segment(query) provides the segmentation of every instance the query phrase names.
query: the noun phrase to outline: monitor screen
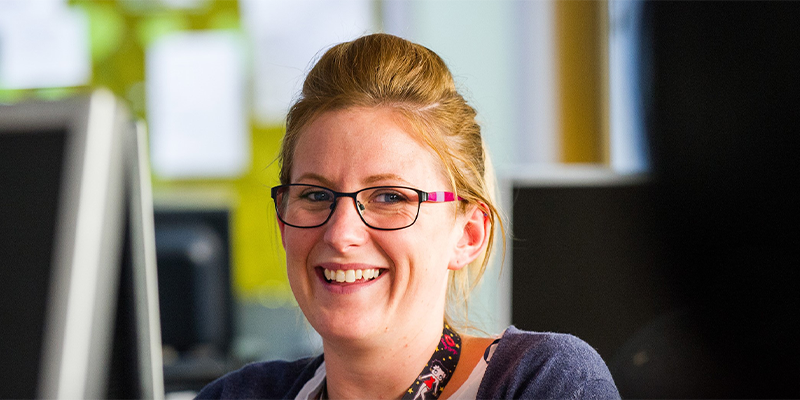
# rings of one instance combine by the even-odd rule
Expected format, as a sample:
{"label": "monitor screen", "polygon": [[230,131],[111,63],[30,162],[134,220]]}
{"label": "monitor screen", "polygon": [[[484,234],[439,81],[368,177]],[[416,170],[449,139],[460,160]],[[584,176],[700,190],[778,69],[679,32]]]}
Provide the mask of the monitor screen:
{"label": "monitor screen", "polygon": [[513,190],[513,243],[512,320],[514,325],[523,329],[575,334],[593,346],[606,361],[611,362],[621,346],[643,325],[672,307],[661,286],[661,249],[654,230],[649,181],[645,178],[608,175],[603,181],[576,181],[555,177],[547,182],[516,181]]}
{"label": "monitor screen", "polygon": [[[0,312],[3,327],[0,331],[0,398],[64,397],[71,398],[133,397],[162,397],[160,358],[158,327],[153,225],[148,173],[140,155],[141,133],[135,129],[125,108],[107,90],[64,100],[0,106],[0,209],[3,213],[0,224]],[[115,349],[122,345],[135,351],[121,357]]]}
{"label": "monitor screen", "polygon": [[6,132],[0,135],[0,190],[4,193],[0,198],[0,208],[2,215],[0,222],[0,312],[3,322],[0,331],[0,352],[5,360],[0,366],[0,376],[15,376],[15,379],[4,380],[3,397],[20,398],[36,397],[39,363],[44,335],[54,242],[65,141],[65,131],[57,129],[30,132]]}

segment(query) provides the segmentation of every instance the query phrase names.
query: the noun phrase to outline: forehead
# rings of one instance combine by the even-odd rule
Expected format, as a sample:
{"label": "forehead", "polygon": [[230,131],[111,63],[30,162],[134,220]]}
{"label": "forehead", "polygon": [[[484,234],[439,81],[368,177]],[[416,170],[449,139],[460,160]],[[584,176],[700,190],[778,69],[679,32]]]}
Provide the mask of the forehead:
{"label": "forehead", "polygon": [[426,190],[442,190],[441,185],[445,183],[442,163],[429,147],[421,142],[413,132],[411,125],[401,114],[390,108],[358,108],[324,112],[302,130],[295,149],[291,177],[293,183],[307,180],[310,176],[324,184],[407,184]]}

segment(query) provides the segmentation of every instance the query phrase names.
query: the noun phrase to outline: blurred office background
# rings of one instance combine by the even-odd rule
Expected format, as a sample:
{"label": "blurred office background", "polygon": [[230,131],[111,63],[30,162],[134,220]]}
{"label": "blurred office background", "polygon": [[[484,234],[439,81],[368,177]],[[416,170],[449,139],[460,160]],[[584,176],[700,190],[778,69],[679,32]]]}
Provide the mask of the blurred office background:
{"label": "blurred office background", "polygon": [[505,251],[500,250],[470,306],[474,322],[488,333],[498,333],[511,323],[526,329],[574,333],[592,344],[621,376],[659,361],[660,354],[632,340],[652,323],[668,318],[677,306],[663,256],[669,249],[660,239],[652,193],[652,160],[646,132],[642,86],[649,76],[642,70],[645,4],[637,0],[579,1],[543,0],[458,1],[352,0],[69,0],[1,0],[0,5],[0,103],[67,97],[93,87],[107,87],[126,102],[135,116],[147,122],[153,180],[166,386],[168,391],[195,390],[226,371],[250,361],[300,357],[321,351],[320,340],[303,319],[289,288],[269,187],[278,184],[276,158],[283,131],[283,117],[314,59],[329,46],[373,31],[392,33],[425,45],[445,58],[466,98],[475,106],[494,161],[509,234]]}

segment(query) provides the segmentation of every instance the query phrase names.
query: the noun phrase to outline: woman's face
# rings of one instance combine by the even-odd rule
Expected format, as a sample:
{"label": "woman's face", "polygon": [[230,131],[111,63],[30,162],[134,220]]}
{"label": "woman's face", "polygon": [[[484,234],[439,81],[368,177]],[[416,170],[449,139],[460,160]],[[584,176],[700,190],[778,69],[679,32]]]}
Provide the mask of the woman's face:
{"label": "woman's face", "polygon": [[[408,228],[392,231],[381,231],[366,226],[359,216],[351,198],[341,198],[327,223],[317,228],[301,229],[281,224],[282,241],[286,252],[288,275],[293,292],[306,317],[324,339],[370,339],[386,334],[412,336],[442,328],[448,268],[455,266],[455,248],[464,230],[463,216],[455,213],[456,203],[422,203],[416,222]],[[397,114],[386,108],[351,108],[322,114],[302,131],[294,153],[290,182],[318,185],[342,192],[354,192],[367,187],[389,185],[407,186],[426,191],[453,191],[443,174],[439,159],[409,134]],[[336,271],[362,270],[362,278],[351,283],[330,282],[325,277],[325,269]],[[379,277],[367,280],[363,278],[365,270],[380,270]]]}

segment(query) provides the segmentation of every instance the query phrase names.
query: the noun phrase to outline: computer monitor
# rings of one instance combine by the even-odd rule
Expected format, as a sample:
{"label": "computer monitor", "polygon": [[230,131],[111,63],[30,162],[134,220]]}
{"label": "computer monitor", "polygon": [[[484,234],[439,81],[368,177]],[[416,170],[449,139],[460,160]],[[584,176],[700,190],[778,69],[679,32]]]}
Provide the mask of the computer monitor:
{"label": "computer monitor", "polygon": [[543,171],[518,171],[511,181],[509,198],[514,199],[511,208],[513,232],[512,249],[508,255],[512,261],[512,323],[522,329],[572,333],[591,344],[607,362],[611,362],[621,347],[640,327],[672,307],[661,285],[661,256],[663,252],[654,229],[650,178],[643,175],[621,175],[605,168],[584,166]]}
{"label": "computer monitor", "polygon": [[155,221],[158,272],[159,304],[162,312],[161,330],[164,353],[164,382],[166,392],[189,391],[197,392],[210,382],[228,372],[241,366],[232,355],[231,348],[233,332],[233,302],[230,277],[230,212],[227,208],[187,207],[162,202],[156,204]]}
{"label": "computer monitor", "polygon": [[[88,95],[58,101],[26,103],[0,106],[0,311],[2,322],[0,330],[0,398],[35,398],[163,397],[151,198],[141,130],[134,126],[128,113],[110,92],[102,90]],[[128,386],[120,388],[109,382],[128,381]],[[136,348],[136,354],[127,353],[120,348]]]}

